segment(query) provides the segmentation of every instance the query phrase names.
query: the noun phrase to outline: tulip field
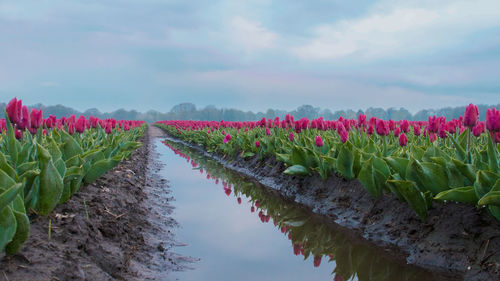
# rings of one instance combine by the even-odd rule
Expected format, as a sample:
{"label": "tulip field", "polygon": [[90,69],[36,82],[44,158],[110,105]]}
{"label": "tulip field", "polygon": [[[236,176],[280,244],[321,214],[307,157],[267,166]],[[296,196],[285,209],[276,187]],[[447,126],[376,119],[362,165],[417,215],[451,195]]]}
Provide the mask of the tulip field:
{"label": "tulip field", "polygon": [[347,180],[359,180],[367,191],[375,198],[391,193],[401,200],[406,202],[424,221],[433,202],[461,202],[474,205],[480,208],[486,208],[491,215],[500,221],[500,174],[498,154],[500,138],[500,112],[494,108],[488,109],[486,121],[478,121],[479,112],[475,105],[470,104],[461,118],[447,121],[444,117],[429,117],[427,121],[383,120],[373,117],[369,119],[361,113],[357,120],[340,118],[332,121],[321,118],[310,120],[303,118],[295,121],[293,116],[287,115],[285,120],[276,119],[263,119],[257,122],[197,121],[160,121],[155,124],[165,130],[171,135],[193,144],[200,146],[209,152],[221,154],[231,158],[240,157],[244,158],[257,157],[261,159],[274,158],[284,163],[287,167],[284,173],[293,176],[318,176],[324,179],[336,175]]}
{"label": "tulip field", "polygon": [[41,110],[34,109],[30,111],[23,105],[21,100],[13,99],[6,105],[6,119],[0,120],[1,133],[0,138],[0,250],[10,254],[15,254],[29,237],[30,225],[28,214],[49,215],[57,205],[66,201],[77,191],[83,183],[91,183],[117,164],[123,159],[128,157],[132,151],[142,144],[135,141],[144,133],[145,125],[143,121],[134,121],[107,119],[103,120],[94,117],[74,116],[58,118],[50,115],[44,118]]}

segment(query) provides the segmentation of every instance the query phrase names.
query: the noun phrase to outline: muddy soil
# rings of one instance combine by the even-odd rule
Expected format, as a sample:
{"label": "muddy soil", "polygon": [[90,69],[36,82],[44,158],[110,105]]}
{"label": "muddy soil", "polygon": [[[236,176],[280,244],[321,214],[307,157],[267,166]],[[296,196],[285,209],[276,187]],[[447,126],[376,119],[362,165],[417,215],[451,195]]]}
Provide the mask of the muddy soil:
{"label": "muddy soil", "polygon": [[[57,207],[50,216],[38,216],[30,213],[31,227],[30,238],[19,253],[13,256],[0,255],[0,280],[145,280],[167,280],[168,273],[175,270],[183,270],[185,262],[190,258],[180,257],[169,250],[176,245],[171,229],[175,228],[177,224],[170,215],[172,209],[166,181],[156,174],[161,169],[155,158],[152,138],[160,136],[161,132],[156,128],[148,128],[148,132],[139,140],[145,144],[134,152],[129,159],[125,160],[92,184],[83,187],[67,202]],[[49,238],[49,222],[51,226]]]}
{"label": "muddy soil", "polygon": [[422,222],[406,203],[400,201],[390,193],[378,199],[373,199],[358,180],[346,181],[334,175],[323,182],[319,176],[305,177],[295,177],[282,174],[285,169],[284,164],[274,159],[261,160],[256,157],[243,159],[239,157],[224,157],[220,155],[206,153],[202,148],[169,136],[170,140],[179,142],[196,149],[207,156],[215,159],[225,166],[238,172],[270,188],[277,190],[286,197],[307,207],[315,213],[326,216],[341,226],[351,229],[364,238],[380,247],[392,248],[397,247],[405,254],[407,263],[443,274],[459,280],[500,280],[500,223],[487,213],[486,209],[477,209],[471,205],[453,203],[443,204],[434,203],[426,220]]}

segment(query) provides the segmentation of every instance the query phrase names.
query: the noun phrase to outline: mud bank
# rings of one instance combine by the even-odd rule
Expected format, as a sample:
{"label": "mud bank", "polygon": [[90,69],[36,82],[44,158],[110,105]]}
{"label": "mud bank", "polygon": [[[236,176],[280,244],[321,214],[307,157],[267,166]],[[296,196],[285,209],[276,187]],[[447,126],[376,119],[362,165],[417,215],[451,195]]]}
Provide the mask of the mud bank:
{"label": "mud bank", "polygon": [[256,157],[243,159],[239,157],[230,158],[206,152],[200,147],[169,136],[169,140],[182,143],[197,150],[201,153],[218,161],[225,166],[242,174],[269,188],[279,191],[283,195],[308,208],[315,213],[325,216],[339,225],[350,229],[356,234],[382,248],[392,251],[396,248],[405,257],[407,263],[445,275],[451,279],[462,280],[500,280],[500,222],[487,214],[486,210],[463,204],[434,204],[426,220],[422,222],[410,208],[391,194],[375,200],[362,186],[358,180],[347,181],[334,176],[323,182],[319,176],[302,178],[281,174],[285,169],[284,164],[274,159],[260,160]]}
{"label": "mud bank", "polygon": [[[169,272],[175,270],[182,270],[182,259],[168,250],[177,244],[170,230],[178,224],[169,216],[172,208],[169,204],[168,189],[165,181],[155,174],[160,168],[152,152],[154,148],[150,140],[158,134],[158,128],[148,128],[148,132],[140,139],[143,146],[134,151],[129,159],[125,160],[92,184],[83,187],[65,203],[57,207],[50,216],[30,215],[31,225],[30,238],[19,253],[13,256],[0,255],[0,280],[159,280],[165,280]],[[51,226],[49,240],[49,222]]]}

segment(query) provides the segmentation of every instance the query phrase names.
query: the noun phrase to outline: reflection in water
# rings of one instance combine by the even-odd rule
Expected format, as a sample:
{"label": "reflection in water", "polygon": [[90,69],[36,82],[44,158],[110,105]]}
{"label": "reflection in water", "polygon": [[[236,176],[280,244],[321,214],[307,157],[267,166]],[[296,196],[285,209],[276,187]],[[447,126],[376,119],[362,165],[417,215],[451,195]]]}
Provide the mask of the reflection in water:
{"label": "reflection in water", "polygon": [[387,254],[359,239],[353,239],[348,231],[305,209],[290,201],[285,200],[275,192],[255,183],[224,167],[217,162],[204,156],[190,148],[174,141],[167,140],[163,143],[181,157],[191,164],[192,168],[206,174],[206,179],[222,186],[222,191],[230,198],[234,198],[239,205],[246,199],[250,204],[249,211],[256,214],[262,223],[273,223],[276,228],[291,241],[291,254],[304,256],[304,260],[311,259],[314,267],[318,267],[326,261],[334,265],[331,279],[336,281],[347,280],[373,281],[392,280],[445,280],[445,278],[436,276],[426,271],[400,263],[395,262],[387,258]]}

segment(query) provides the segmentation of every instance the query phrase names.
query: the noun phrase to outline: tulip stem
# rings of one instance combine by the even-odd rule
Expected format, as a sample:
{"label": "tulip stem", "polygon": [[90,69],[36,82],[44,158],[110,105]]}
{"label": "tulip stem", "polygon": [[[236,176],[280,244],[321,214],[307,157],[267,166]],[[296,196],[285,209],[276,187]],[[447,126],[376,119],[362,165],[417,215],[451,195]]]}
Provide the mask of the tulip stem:
{"label": "tulip stem", "polygon": [[471,141],[471,128],[468,128],[468,134],[467,151],[467,163],[470,164],[472,163],[471,155],[470,151]]}

